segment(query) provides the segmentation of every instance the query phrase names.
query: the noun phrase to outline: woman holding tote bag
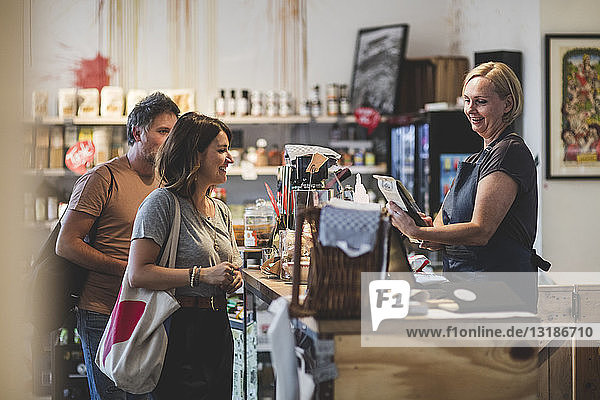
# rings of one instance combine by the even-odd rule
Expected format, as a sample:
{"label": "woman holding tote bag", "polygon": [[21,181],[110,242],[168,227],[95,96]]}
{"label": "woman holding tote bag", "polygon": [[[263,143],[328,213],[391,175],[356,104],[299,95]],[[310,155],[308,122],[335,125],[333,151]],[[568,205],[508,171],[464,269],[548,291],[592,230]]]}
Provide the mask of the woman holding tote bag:
{"label": "woman holding tote bag", "polygon": [[[242,284],[240,266],[242,262],[235,241],[230,211],[224,203],[209,196],[211,188],[226,181],[226,168],[233,162],[229,149],[231,132],[224,122],[189,111],[179,118],[158,154],[157,165],[162,187],[151,193],[140,206],[134,224],[128,266],[128,279],[131,286],[159,290],[176,288],[175,296],[182,307],[171,316],[168,344],[163,370],[153,395],[155,399],[217,399],[231,399],[233,354],[233,341],[226,309],[226,293],[235,292]],[[173,194],[180,203],[181,221],[175,268],[165,268],[156,264],[169,233],[175,210]]]}

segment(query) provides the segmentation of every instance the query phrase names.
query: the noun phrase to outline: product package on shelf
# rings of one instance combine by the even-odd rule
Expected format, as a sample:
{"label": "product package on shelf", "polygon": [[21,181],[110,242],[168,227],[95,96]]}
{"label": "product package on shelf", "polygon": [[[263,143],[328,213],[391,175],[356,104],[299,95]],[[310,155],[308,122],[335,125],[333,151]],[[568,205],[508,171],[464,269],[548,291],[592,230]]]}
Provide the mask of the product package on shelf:
{"label": "product package on shelf", "polygon": [[32,115],[34,119],[42,118],[48,116],[48,92],[44,90],[35,90],[32,94]]}
{"label": "product package on shelf", "polygon": [[127,92],[126,103],[126,115],[129,115],[137,103],[141,100],[146,97],[148,93],[144,90],[140,89],[131,89]]}
{"label": "product package on shelf", "polygon": [[58,90],[58,114],[59,118],[74,118],[76,114],[77,108],[77,88],[62,88]]}
{"label": "product package on shelf", "polygon": [[105,162],[109,160],[111,154],[111,150],[112,130],[110,127],[97,127],[93,129],[92,140],[95,148],[94,159],[94,166]]}
{"label": "product package on shelf", "polygon": [[88,88],[84,89],[78,89],[78,107],[77,116],[85,118],[94,118],[98,117],[99,113],[99,106],[100,96],[97,88]]}
{"label": "product package on shelf", "polygon": [[181,114],[191,111],[195,111],[195,97],[193,89],[166,89],[161,91],[168,96],[176,103],[180,110]]}
{"label": "product package on shelf", "polygon": [[124,95],[122,87],[110,86],[106,86],[101,89],[100,110],[100,115],[104,117],[119,117],[123,116],[124,108]]}

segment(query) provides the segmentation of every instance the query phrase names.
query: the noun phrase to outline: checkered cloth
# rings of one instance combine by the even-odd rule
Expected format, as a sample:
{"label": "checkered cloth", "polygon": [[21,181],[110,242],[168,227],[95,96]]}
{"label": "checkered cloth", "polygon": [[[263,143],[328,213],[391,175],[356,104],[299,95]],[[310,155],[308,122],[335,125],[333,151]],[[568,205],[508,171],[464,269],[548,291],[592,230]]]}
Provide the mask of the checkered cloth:
{"label": "checkered cloth", "polygon": [[319,153],[329,158],[333,158],[337,160],[342,156],[334,151],[325,147],[308,145],[302,145],[286,144],[285,147],[285,158],[290,160],[290,162],[294,160],[298,157],[305,156],[311,156],[316,153]]}
{"label": "checkered cloth", "polygon": [[377,204],[361,204],[340,200],[331,202],[322,208],[320,215],[319,240],[323,246],[332,246],[340,248],[348,257],[357,257],[373,250],[376,240],[376,235],[380,221],[381,207]]}

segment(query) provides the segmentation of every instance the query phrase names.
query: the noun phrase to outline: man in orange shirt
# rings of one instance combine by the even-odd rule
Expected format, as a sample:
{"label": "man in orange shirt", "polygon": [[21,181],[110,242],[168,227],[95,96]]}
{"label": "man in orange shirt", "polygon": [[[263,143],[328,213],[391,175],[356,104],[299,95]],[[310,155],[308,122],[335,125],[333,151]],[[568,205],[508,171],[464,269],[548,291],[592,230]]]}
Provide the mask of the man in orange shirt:
{"label": "man in orange shirt", "polygon": [[[63,219],[56,247],[57,254],[89,270],[77,309],[77,326],[82,344],[91,399],[124,399],[132,396],[115,387],[114,383],[99,370],[94,362],[98,345],[116,300],[127,264],[132,229],[137,210],[143,199],[158,186],[158,179],[155,175],[155,158],[158,148],[166,139],[177,119],[179,108],[169,97],[157,92],[140,101],[129,114],[127,124],[127,133],[129,149],[126,155],[115,158],[92,169],[78,179],[74,186],[66,213]],[[93,244],[84,240],[96,223]]]}

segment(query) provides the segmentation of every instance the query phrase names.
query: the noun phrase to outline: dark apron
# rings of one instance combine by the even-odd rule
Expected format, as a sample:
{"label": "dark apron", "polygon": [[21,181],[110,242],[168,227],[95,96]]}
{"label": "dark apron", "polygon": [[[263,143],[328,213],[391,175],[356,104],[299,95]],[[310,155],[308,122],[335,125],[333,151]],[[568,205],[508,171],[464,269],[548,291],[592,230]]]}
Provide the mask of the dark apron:
{"label": "dark apron", "polygon": [[[511,291],[518,295],[523,304],[519,306],[507,306],[507,308],[522,311],[536,312],[537,306],[537,265],[535,252],[497,229],[486,246],[446,245],[443,260],[443,271],[450,281],[502,281],[507,284]],[[473,212],[481,164],[495,144],[508,135],[505,133],[484,149],[475,163],[463,162],[459,164],[456,178],[443,203],[442,212],[443,221],[445,225],[472,221]],[[512,272],[509,274],[486,274],[489,272]],[[502,299],[492,299],[496,302],[502,303]]]}
{"label": "dark apron", "polygon": [[[496,231],[486,246],[447,245],[443,260],[443,272],[529,272],[536,271],[532,265],[532,249],[528,248],[500,231]],[[469,222],[472,218],[481,164],[496,143],[508,135],[504,134],[485,148],[478,158],[475,163],[467,162],[461,162],[458,167],[458,172],[453,184],[444,201],[442,209],[443,222],[445,225],[458,223]]]}

